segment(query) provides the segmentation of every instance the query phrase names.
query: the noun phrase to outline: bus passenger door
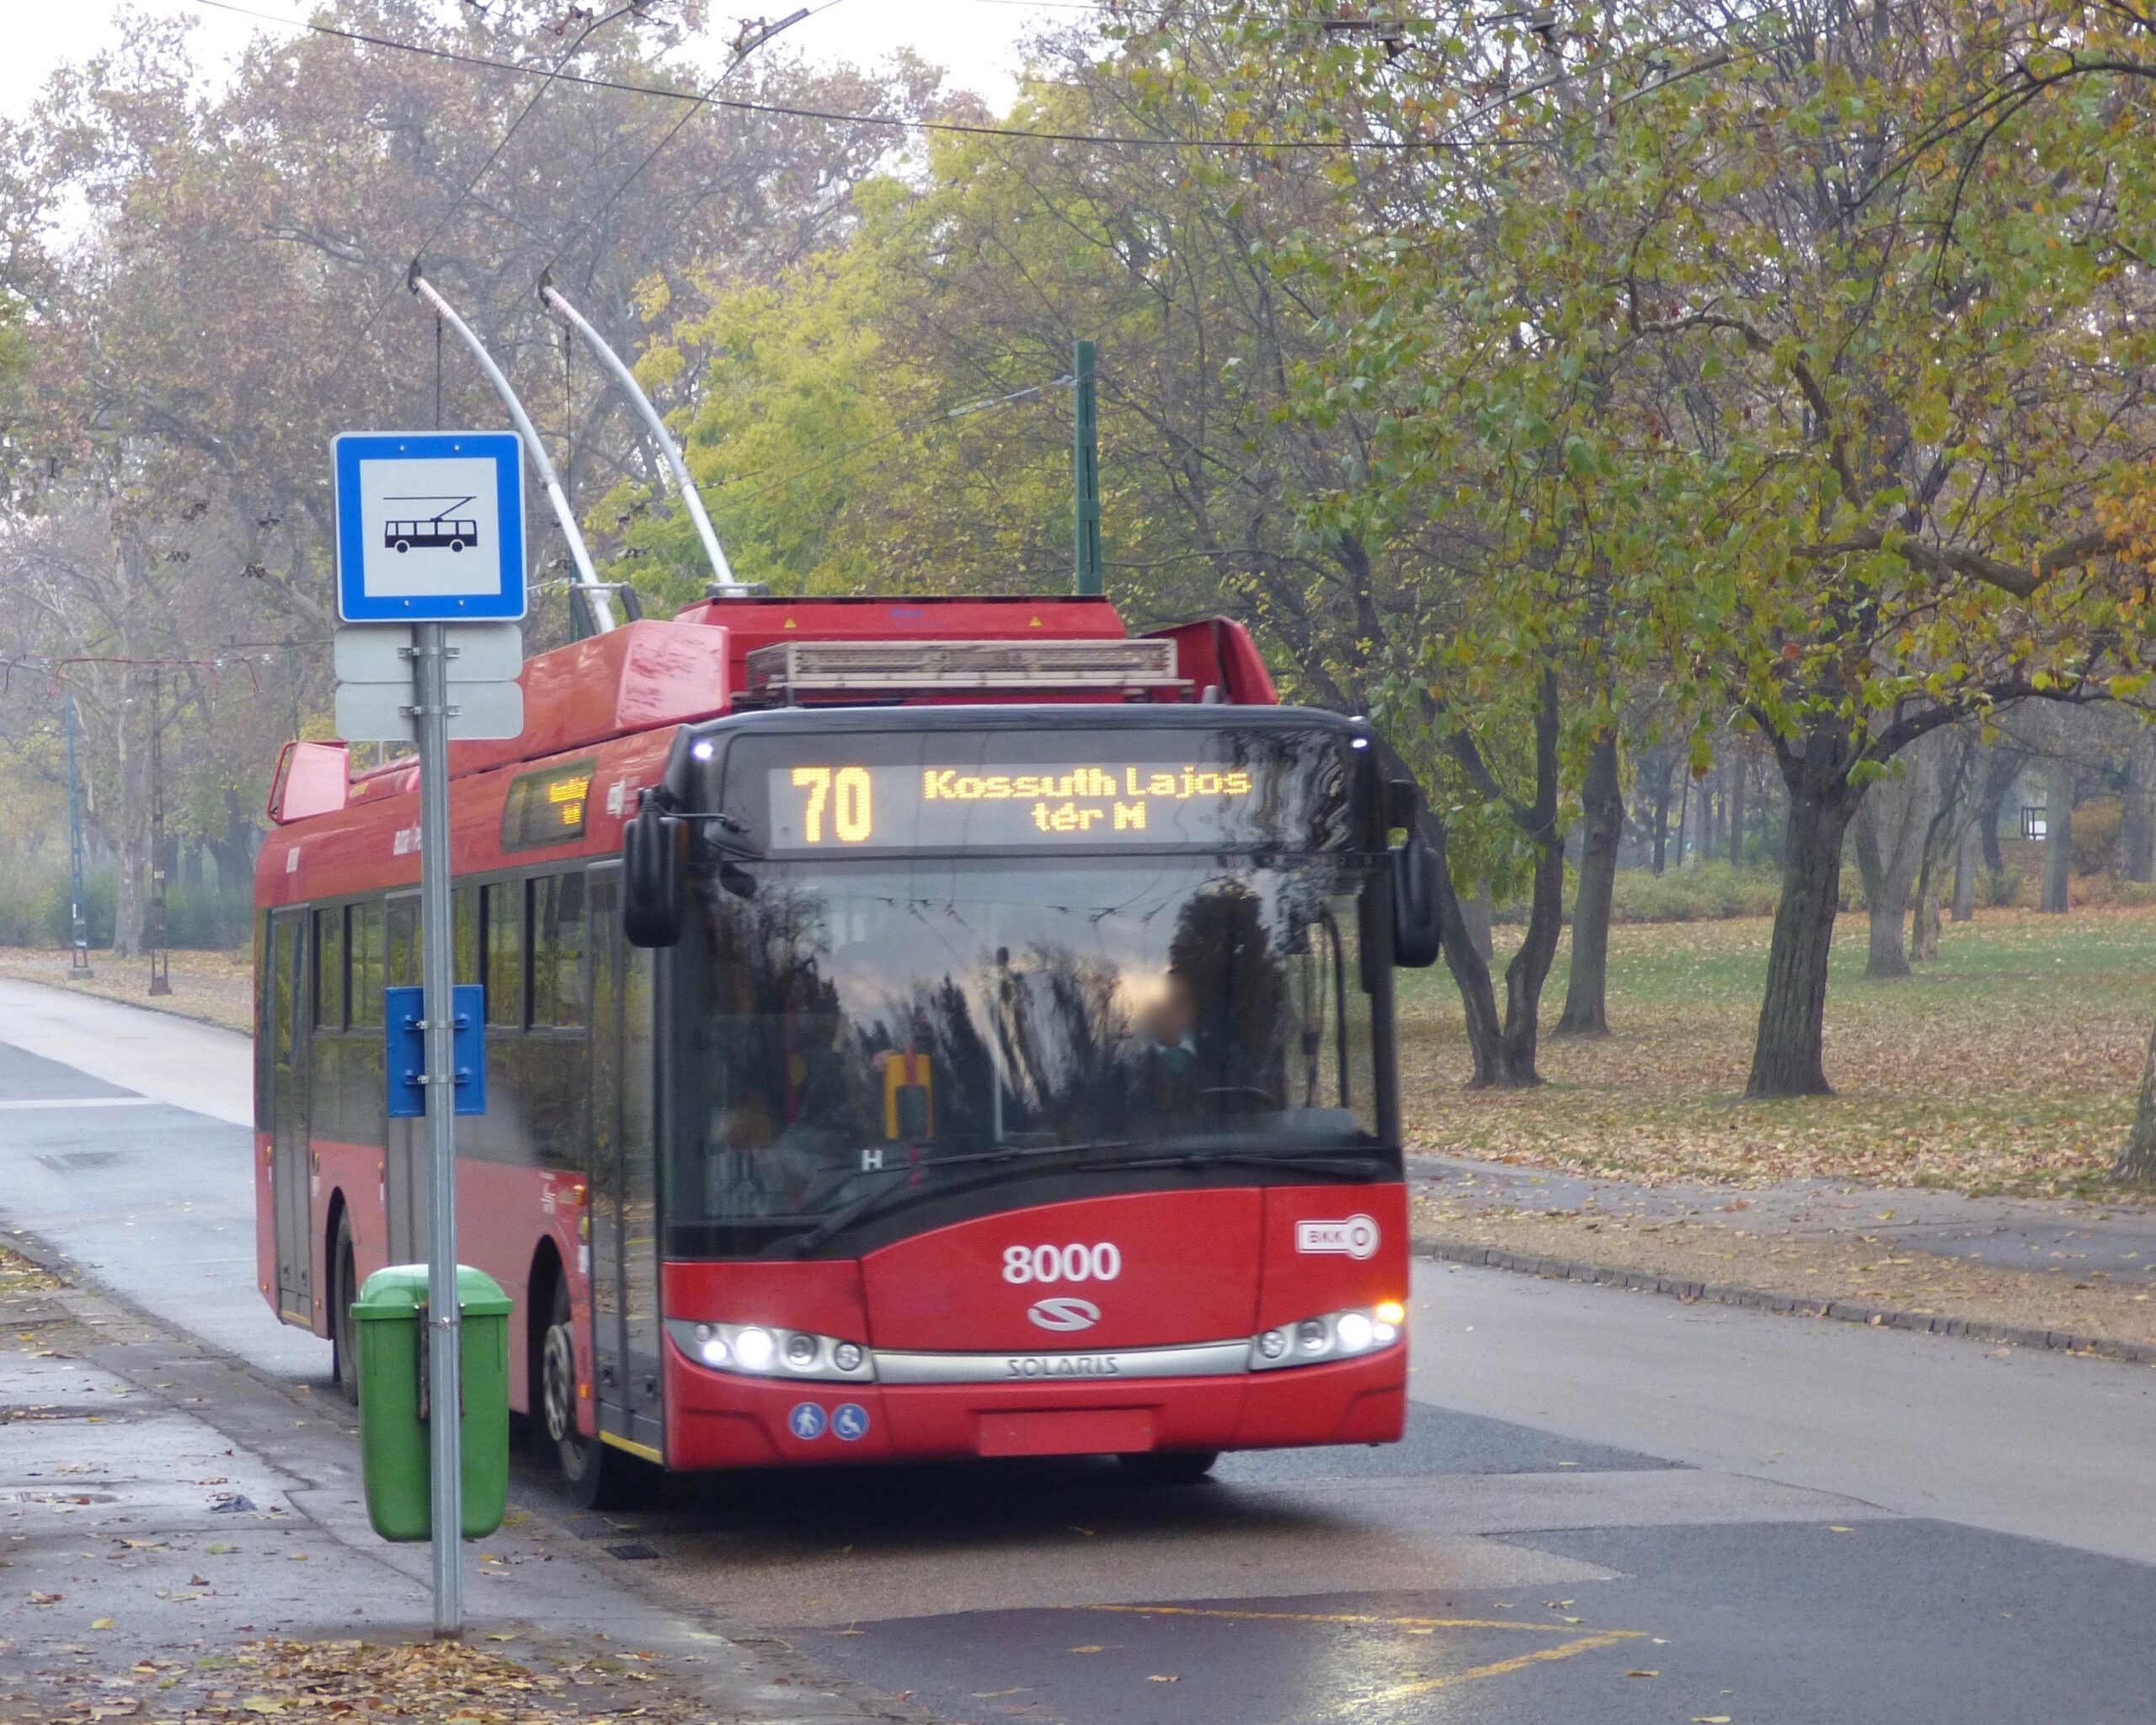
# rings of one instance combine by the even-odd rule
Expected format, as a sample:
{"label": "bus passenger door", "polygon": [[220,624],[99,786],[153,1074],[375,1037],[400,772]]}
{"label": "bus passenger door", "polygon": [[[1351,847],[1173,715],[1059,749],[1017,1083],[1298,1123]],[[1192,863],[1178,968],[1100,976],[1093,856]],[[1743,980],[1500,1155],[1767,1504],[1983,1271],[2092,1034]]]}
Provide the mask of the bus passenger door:
{"label": "bus passenger door", "polygon": [[590,1300],[594,1377],[600,1432],[628,1437],[630,1423],[623,1316],[622,1192],[620,1147],[621,988],[611,929],[619,918],[617,872],[604,867],[590,871],[586,883],[586,945],[590,970],[590,1110],[586,1145],[590,1227]]}
{"label": "bus passenger door", "polygon": [[290,1321],[312,1326],[312,1255],[309,1156],[309,1028],[312,1021],[307,911],[272,911],[270,924],[271,977],[269,995],[272,1152],[271,1163],[280,1313]]}
{"label": "bus passenger door", "polygon": [[655,1457],[663,1447],[659,1348],[657,1225],[651,1117],[651,969],[649,954],[628,949],[620,931],[619,865],[606,863],[589,872],[586,889],[590,964],[591,1300],[595,1369],[602,1427]]}

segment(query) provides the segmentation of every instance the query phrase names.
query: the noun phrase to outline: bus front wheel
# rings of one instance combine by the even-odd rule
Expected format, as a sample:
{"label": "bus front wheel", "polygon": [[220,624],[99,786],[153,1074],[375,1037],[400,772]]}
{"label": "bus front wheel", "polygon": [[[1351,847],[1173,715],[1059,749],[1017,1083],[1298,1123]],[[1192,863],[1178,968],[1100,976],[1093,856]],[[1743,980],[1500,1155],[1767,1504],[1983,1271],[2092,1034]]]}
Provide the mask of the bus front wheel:
{"label": "bus front wheel", "polygon": [[579,1431],[577,1418],[579,1390],[575,1364],[573,1307],[565,1276],[555,1282],[550,1320],[542,1342],[538,1418],[533,1422],[535,1440],[543,1453],[550,1450],[572,1503],[582,1509],[627,1508],[648,1498],[656,1482],[654,1471],[641,1461]]}

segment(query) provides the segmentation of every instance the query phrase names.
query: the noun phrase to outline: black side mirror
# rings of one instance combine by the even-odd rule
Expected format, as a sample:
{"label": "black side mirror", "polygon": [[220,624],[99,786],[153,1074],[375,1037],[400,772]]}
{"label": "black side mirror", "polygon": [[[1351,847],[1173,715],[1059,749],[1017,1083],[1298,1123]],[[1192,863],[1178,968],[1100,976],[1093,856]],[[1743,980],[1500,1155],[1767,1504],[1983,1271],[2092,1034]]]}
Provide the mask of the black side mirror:
{"label": "black side mirror", "polygon": [[689,835],[685,823],[647,806],[625,824],[622,917],[624,933],[630,944],[641,948],[670,947],[679,940],[683,918]]}
{"label": "black side mirror", "polygon": [[1394,956],[1396,965],[1422,969],[1437,962],[1441,945],[1438,910],[1438,857],[1433,848],[1411,830],[1406,843],[1390,852],[1394,921]]}

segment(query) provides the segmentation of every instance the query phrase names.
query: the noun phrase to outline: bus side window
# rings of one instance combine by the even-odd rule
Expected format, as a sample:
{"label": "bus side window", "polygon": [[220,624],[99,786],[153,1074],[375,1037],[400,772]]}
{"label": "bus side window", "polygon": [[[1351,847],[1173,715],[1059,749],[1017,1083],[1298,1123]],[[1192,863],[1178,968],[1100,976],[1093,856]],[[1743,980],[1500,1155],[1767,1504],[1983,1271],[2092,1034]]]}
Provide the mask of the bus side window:
{"label": "bus side window", "polygon": [[533,883],[532,1024],[574,1028],[584,1024],[585,980],[583,965],[584,936],[584,881],[580,873],[543,877]]}
{"label": "bus side window", "polygon": [[423,978],[418,898],[408,896],[390,902],[387,915],[387,984],[390,986],[419,986]]}
{"label": "bus side window", "polygon": [[340,1030],[346,1026],[345,906],[318,909],[313,914],[316,955],[313,1023],[318,1029]]}
{"label": "bus side window", "polygon": [[349,937],[350,1023],[355,1028],[379,1028],[382,1022],[382,991],[385,985],[384,905],[378,901],[350,906]]}
{"label": "bus side window", "polygon": [[482,980],[479,953],[478,910],[478,887],[466,885],[455,889],[452,902],[452,948],[453,982],[461,985],[478,984]]}
{"label": "bus side window", "polygon": [[526,975],[524,968],[527,882],[520,879],[492,883],[483,889],[483,911],[486,928],[483,980],[487,992],[487,1023],[496,1028],[521,1029],[525,1024]]}

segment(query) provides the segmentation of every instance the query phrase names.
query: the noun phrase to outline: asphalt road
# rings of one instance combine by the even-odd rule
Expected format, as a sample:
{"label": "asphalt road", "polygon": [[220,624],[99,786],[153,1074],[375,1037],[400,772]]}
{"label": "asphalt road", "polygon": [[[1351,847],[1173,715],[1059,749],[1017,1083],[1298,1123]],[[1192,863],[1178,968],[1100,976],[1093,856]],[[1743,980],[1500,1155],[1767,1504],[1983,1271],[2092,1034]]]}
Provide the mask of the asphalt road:
{"label": "asphalt road", "polygon": [[[1105,1465],[1004,1464],[679,1482],[660,1509],[634,1518],[566,1517],[621,1579],[707,1611],[739,1639],[782,1644],[897,1717],[1094,1725],[1316,1725],[1316,1722],[1930,1722],[2145,1725],[2156,1716],[2155,1372],[2106,1362],[2002,1354],[1972,1343],[1678,1304],[1657,1297],[1430,1264],[1415,1289],[1416,1402],[1407,1441],[1392,1448],[1229,1457],[1208,1486],[1139,1492]],[[30,985],[0,984],[0,1222],[35,1230],[98,1280],[275,1375],[320,1374],[323,1346],[277,1326],[254,1292],[243,1042]]]}

